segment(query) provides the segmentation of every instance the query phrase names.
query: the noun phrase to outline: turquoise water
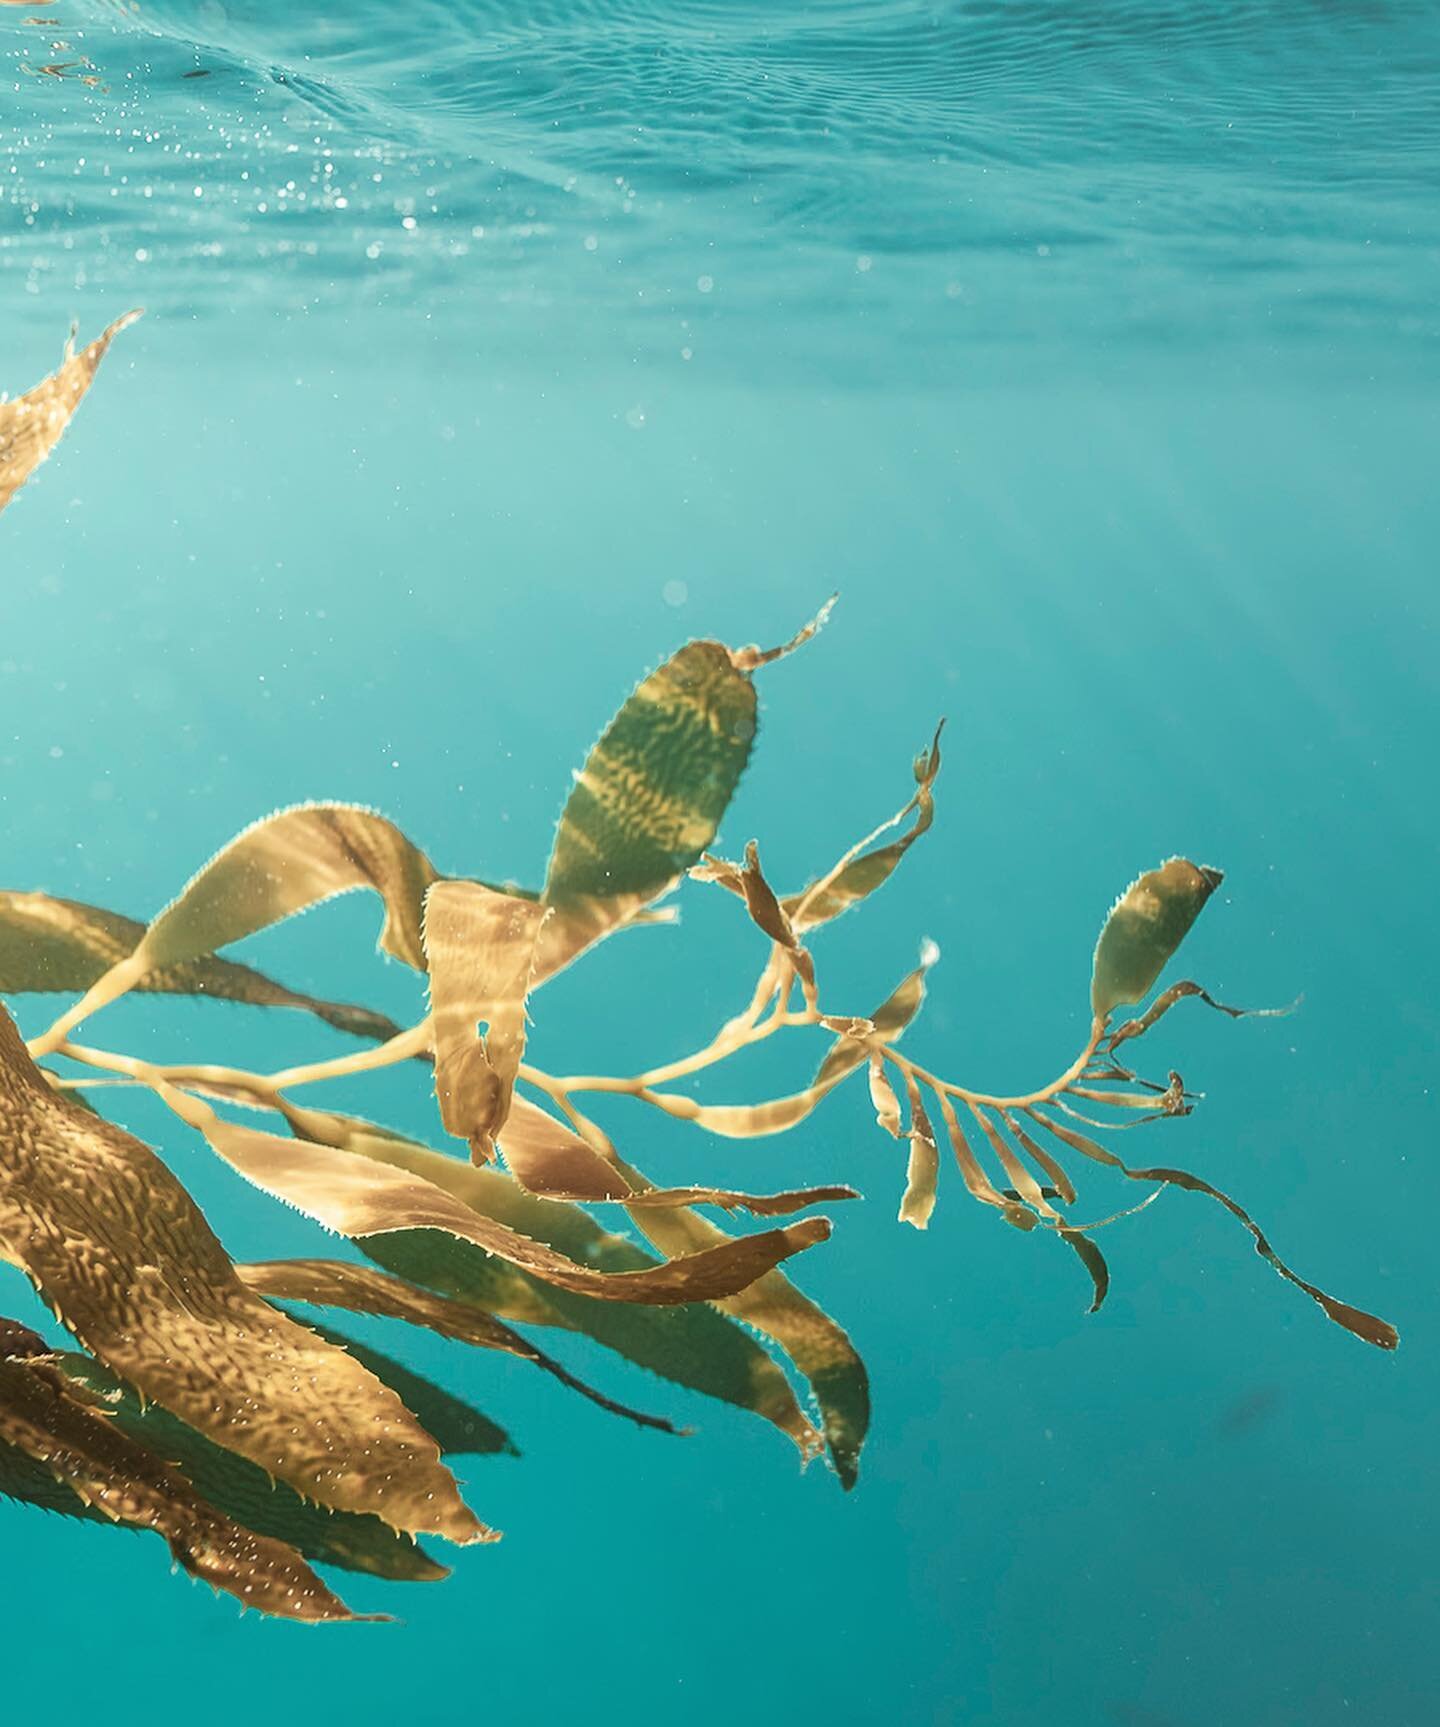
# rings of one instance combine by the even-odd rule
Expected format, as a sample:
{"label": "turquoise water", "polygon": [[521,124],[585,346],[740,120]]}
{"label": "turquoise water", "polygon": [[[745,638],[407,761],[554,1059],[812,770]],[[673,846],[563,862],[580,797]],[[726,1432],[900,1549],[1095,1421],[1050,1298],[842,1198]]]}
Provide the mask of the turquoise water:
{"label": "turquoise water", "polygon": [[[972,1205],[949,1167],[924,1236],[895,1223],[904,1160],[851,1089],[781,1139],[713,1142],[620,1100],[602,1119],[652,1176],[769,1188],[849,1180],[866,1192],[794,1278],[846,1326],[870,1366],[876,1418],[854,1494],[761,1423],[652,1378],[581,1339],[542,1339],[607,1391],[696,1427],[684,1441],[633,1430],[518,1364],[375,1321],[352,1327],[476,1403],[522,1454],[457,1459],[470,1501],[507,1539],[461,1553],[443,1586],[337,1579],[350,1602],[404,1623],[316,1630],[259,1620],[168,1571],[161,1544],[0,1502],[11,1634],[4,1701],[17,1721],[85,1688],[112,1722],[391,1722],[403,1713],[524,1719],[973,1723],[991,1727],[1419,1727],[1436,1719],[1434,1112],[1440,957],[1426,886],[1434,870],[1439,19],[1429,5],[561,5],[316,9],[65,1],[3,10],[0,386],[23,389],[53,367],[72,315],[86,334],[140,303],[59,452],[0,520],[5,880],[148,915],[233,831],[277,804],[336,797],[382,807],[449,871],[538,882],[571,770],[636,678],[689,636],[779,641],[840,589],[821,639],[762,675],[762,741],[722,832],[730,854],[756,835],[775,879],[795,885],[904,800],[911,755],[949,717],[936,825],[886,890],[814,943],[827,996],[863,1012],[934,938],[943,951],[912,1051],[950,1076],[1004,1089],[1040,1083],[1084,1041],[1093,933],[1129,878],[1174,851],[1227,869],[1179,969],[1244,1004],[1305,999],[1293,1018],[1235,1023],[1179,1008],[1145,1053],[1207,1094],[1195,1116],[1132,1135],[1126,1151],[1195,1168],[1244,1201],[1305,1275],[1400,1325],[1397,1355],[1366,1349],[1274,1277],[1219,1208],[1177,1191],[1103,1235],[1116,1285],[1098,1317],[1072,1256]],[[681,927],[617,939],[535,999],[531,1045],[551,1071],[627,1071],[699,1044],[747,995],[759,953],[730,906],[688,888]],[[90,1034],[162,1058],[278,1065],[352,1047],[320,1025],[206,1002],[119,1005]],[[416,1016],[416,979],[374,956],[375,903],[356,895],[255,940],[243,955],[299,986]],[[317,1230],[244,1187],[157,1106],[114,1092],[109,1111],[166,1152],[238,1257],[330,1251]],[[434,1138],[424,1080],[394,1072],[316,1095]],[[731,1101],[801,1084],[814,1051],[775,1040],[707,1093]],[[59,1334],[16,1273],[3,1272],[0,1309]],[[1082,1170],[1085,1218],[1135,1197]],[[24,73],[87,58],[99,85]],[[49,1003],[13,1000],[27,1033],[49,1023]]]}

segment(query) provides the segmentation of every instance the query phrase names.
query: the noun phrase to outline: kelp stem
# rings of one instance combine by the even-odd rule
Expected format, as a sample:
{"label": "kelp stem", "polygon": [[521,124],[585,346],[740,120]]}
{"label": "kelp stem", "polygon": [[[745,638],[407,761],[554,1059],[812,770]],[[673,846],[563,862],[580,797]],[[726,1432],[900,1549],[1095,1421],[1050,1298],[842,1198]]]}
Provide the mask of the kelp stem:
{"label": "kelp stem", "polygon": [[413,1057],[431,1050],[433,1033],[431,1017],[427,1018],[381,1044],[330,1060],[291,1067],[267,1076],[267,1085],[276,1090],[381,1068]]}
{"label": "kelp stem", "polygon": [[68,1009],[43,1033],[28,1042],[27,1049],[34,1061],[55,1052],[71,1031],[85,1019],[118,999],[143,981],[148,969],[147,963],[132,954],[119,961],[99,978],[79,1000]]}
{"label": "kelp stem", "polygon": [[267,1076],[220,1064],[154,1064],[60,1039],[54,1051],[91,1066],[128,1075],[147,1085],[157,1081],[171,1085],[203,1086],[210,1085],[233,1086],[265,1096],[275,1096],[286,1088],[378,1069],[413,1057],[430,1049],[431,1027],[428,1018],[385,1043],[328,1061],[292,1067]]}
{"label": "kelp stem", "polygon": [[203,1100],[180,1090],[168,1079],[164,1071],[141,1059],[65,1042],[60,1052],[73,1059],[101,1069],[126,1075],[150,1088],[186,1124],[202,1132],[217,1121],[216,1112]]}
{"label": "kelp stem", "polygon": [[977,1092],[941,1079],[902,1055],[889,1045],[879,1046],[883,1055],[904,1073],[941,1094],[958,1098],[970,1105],[1002,1110],[1022,1109],[1045,1102],[1067,1091],[1085,1070],[1105,1035],[1107,1021],[1098,1017],[1092,1022],[1091,1035],[1085,1047],[1066,1071],[1044,1087],[1027,1094],[1012,1096],[1002,1096]]}

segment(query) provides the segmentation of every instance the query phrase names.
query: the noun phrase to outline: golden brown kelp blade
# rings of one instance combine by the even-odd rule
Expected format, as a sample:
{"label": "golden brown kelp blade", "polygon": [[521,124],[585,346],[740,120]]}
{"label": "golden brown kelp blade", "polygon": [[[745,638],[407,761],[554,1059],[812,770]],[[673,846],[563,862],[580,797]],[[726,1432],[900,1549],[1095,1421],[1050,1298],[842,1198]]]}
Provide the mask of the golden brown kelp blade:
{"label": "golden brown kelp blade", "polygon": [[1107,1018],[1117,1006],[1141,1000],[1153,985],[1224,876],[1219,871],[1176,857],[1139,877],[1116,902],[1102,930],[1093,959],[1092,1008],[1097,1019]]}
{"label": "golden brown kelp blade", "polygon": [[519,1449],[507,1431],[473,1405],[408,1368],[404,1364],[331,1325],[310,1321],[306,1323],[316,1334],[350,1354],[393,1390],[436,1442],[443,1456],[519,1456]]}
{"label": "golden brown kelp blade", "polygon": [[707,1204],[729,1211],[741,1210],[757,1216],[787,1216],[809,1206],[860,1197],[854,1189],[844,1186],[820,1186],[771,1194],[756,1194],[718,1187],[656,1188],[637,1193],[619,1168],[576,1133],[521,1095],[514,1098],[501,1147],[508,1168],[527,1191],[543,1198],[595,1203],[618,1201],[649,1207],[670,1207]]}
{"label": "golden brown kelp blade", "polygon": [[[729,1304],[734,1318],[706,1304],[658,1307],[600,1300],[543,1283],[469,1242],[427,1228],[366,1237],[358,1242],[369,1258],[406,1278],[515,1323],[560,1327],[582,1333],[637,1365],[684,1387],[754,1413],[784,1432],[807,1459],[821,1448],[821,1437],[800,1408],[784,1374],[737,1319],[745,1318],[747,1303],[785,1325],[785,1290],[791,1291],[795,1345],[821,1376],[816,1390],[836,1403],[835,1429],[848,1467],[865,1428],[854,1412],[864,1401],[864,1370],[842,1334],[776,1271]],[[289,1112],[296,1132],[411,1171],[442,1187],[475,1211],[598,1271],[618,1273],[653,1269],[658,1262],[622,1236],[608,1232],[578,1206],[533,1197],[500,1171],[464,1163],[355,1119],[311,1110]],[[696,1217],[697,1231],[682,1220],[671,1237],[680,1253],[688,1239],[705,1246],[728,1238]],[[624,1178],[632,1184],[644,1179],[628,1168]]]}
{"label": "golden brown kelp blade", "polygon": [[318,1502],[336,1509],[376,1513],[397,1528],[474,1541],[486,1533],[464,1505],[434,1446],[392,1392],[340,1350],[332,1348],[246,1290],[196,1204],[164,1164],[137,1139],[51,1090],[28,1056],[11,1019],[0,1008],[0,1254],[20,1266],[84,1345],[149,1398]]}
{"label": "golden brown kelp blade", "polygon": [[[920,965],[906,975],[886,999],[869,1017],[869,1028],[880,1034],[888,1044],[897,1042],[918,1014],[924,1002],[927,972],[939,958],[939,949],[927,942],[922,952]],[[836,1080],[865,1063],[868,1054],[865,1044],[857,1038],[841,1035],[819,1065],[812,1085],[821,1086]]]}
{"label": "golden brown kelp blade", "polygon": [[118,1522],[155,1531],[163,1536],[176,1560],[189,1572],[263,1612],[298,1620],[346,1620],[354,1617],[290,1546],[237,1525],[200,1496],[183,1476],[111,1421],[72,1395],[64,1375],[46,1358],[0,1361],[0,1439],[40,1462],[83,1501]]}
{"label": "golden brown kelp blade", "polygon": [[1034,1107],[1024,1112],[1063,1143],[1095,1161],[1117,1170],[1128,1179],[1166,1184],[1213,1198],[1235,1217],[1252,1236],[1257,1252],[1284,1278],[1308,1294],[1333,1322],[1365,1341],[1386,1350],[1397,1348],[1400,1335],[1389,1322],[1334,1298],[1299,1276],[1275,1253],[1263,1231],[1243,1208],[1218,1188],[1187,1171],[1171,1168],[1133,1169],[1107,1148]]}
{"label": "golden brown kelp blade", "polygon": [[435,1183],[405,1169],[327,1145],[287,1139],[216,1118],[202,1129],[213,1148],[237,1171],[263,1191],[290,1204],[336,1232],[354,1238],[419,1228],[438,1229],[493,1252],[548,1284],[608,1299],[660,1305],[722,1298],[741,1290],[782,1260],[829,1238],[830,1221],[816,1217],[744,1238],[646,1270],[615,1275],[599,1273],[476,1212]]}
{"label": "golden brown kelp blade", "polygon": [[[809,1383],[822,1420],[824,1446],[845,1489],[854,1486],[869,1419],[868,1377],[863,1363],[844,1331],[776,1269],[716,1307],[777,1344]],[[629,1217],[654,1245],[669,1255],[687,1254],[716,1247],[733,1239],[690,1207],[654,1206],[644,1203],[657,1189],[638,1169],[622,1160],[606,1140],[607,1156],[633,1187],[635,1196],[626,1204]],[[588,1123],[587,1130],[604,1140],[597,1127]],[[802,1443],[802,1455],[812,1455],[811,1446]]]}
{"label": "golden brown kelp blade", "polygon": [[386,908],[380,943],[386,952],[419,970],[425,969],[421,932],[423,895],[439,876],[427,857],[393,824],[366,808],[339,804],[312,804],[280,811],[253,824],[220,850],[152,922],[137,947],[96,981],[84,997],[32,1046],[37,1054],[49,1052],[81,1020],[142,982],[152,972],[203,958],[329,898],[362,887],[379,892]]}
{"label": "golden brown kelp blade", "polygon": [[943,720],[928,750],[917,756],[913,768],[917,790],[909,802],[876,833],[887,831],[914,812],[912,827],[891,842],[872,844],[866,839],[827,873],[781,903],[797,936],[844,913],[887,881],[911,846],[931,828],[934,814],[933,786],[941,765],[940,742]]}
{"label": "golden brown kelp blade", "polygon": [[113,339],[143,314],[136,308],[117,320],[97,339],[76,355],[71,335],[61,368],[38,386],[14,400],[0,401],[0,512],[52,452],[90,386]]}
{"label": "golden brown kelp blade", "polygon": [[752,921],[770,940],[786,951],[796,969],[813,990],[814,984],[813,965],[809,956],[800,944],[788,916],[763,872],[757,841],[747,842],[743,866],[708,856],[690,872],[695,878],[717,881],[743,900]]}
{"label": "golden brown kelp blade", "polygon": [[907,1170],[906,1184],[897,1219],[926,1230],[936,1202],[939,1167],[938,1141],[924,1106],[919,1086],[910,1074],[905,1075],[911,1119],[908,1135],[911,1147]]}
{"label": "golden brown kelp blade", "polygon": [[[777,1270],[767,1274],[739,1294],[715,1305],[773,1341],[790,1359],[809,1384],[819,1410],[825,1443],[837,1476],[846,1490],[854,1486],[870,1417],[868,1376],[863,1362],[844,1330]],[[670,1254],[692,1253],[730,1240],[723,1231],[691,1209],[629,1207],[631,1219],[658,1250]]]}
{"label": "golden brown kelp blade", "polygon": [[[139,945],[147,927],[141,922],[95,906],[44,894],[0,891],[0,995],[86,991]],[[290,1008],[309,1012],[340,1031],[381,1041],[397,1036],[401,1028],[384,1015],[358,1005],[330,1001],[295,991],[250,967],[214,957],[202,957],[154,970],[133,987],[142,992],[200,996],[258,1006]]]}
{"label": "golden brown kelp blade", "polygon": [[510,1172],[529,1193],[548,1199],[597,1203],[627,1198],[633,1189],[623,1173],[579,1135],[525,1097],[515,1095],[501,1141],[501,1153]]}
{"label": "golden brown kelp blade", "polygon": [[197,1493],[229,1518],[253,1532],[285,1543],[309,1560],[393,1581],[439,1581],[450,1573],[432,1560],[411,1537],[395,1530],[375,1516],[331,1511],[306,1499],[250,1461],[214,1443],[156,1403],[145,1401],[107,1369],[85,1356],[64,1351],[53,1358],[72,1394],[88,1402],[121,1432],[148,1451],[178,1468]]}
{"label": "golden brown kelp blade", "polygon": [[424,940],[429,972],[436,1089],[443,1123],[449,1133],[468,1141],[476,1161],[492,1160],[495,1136],[504,1127],[525,1042],[525,1004],[534,967],[537,936],[550,911],[548,907],[471,882],[451,881],[434,884],[425,899]]}
{"label": "golden brown kelp blade", "polygon": [[239,1268],[248,1284],[271,1298],[337,1307],[369,1316],[395,1319],[425,1327],[453,1340],[500,1351],[534,1364],[603,1409],[646,1427],[674,1434],[679,1431],[668,1419],[647,1414],[610,1398],[570,1372],[525,1337],[470,1304],[447,1298],[385,1272],[345,1262],[314,1259],[270,1262]]}

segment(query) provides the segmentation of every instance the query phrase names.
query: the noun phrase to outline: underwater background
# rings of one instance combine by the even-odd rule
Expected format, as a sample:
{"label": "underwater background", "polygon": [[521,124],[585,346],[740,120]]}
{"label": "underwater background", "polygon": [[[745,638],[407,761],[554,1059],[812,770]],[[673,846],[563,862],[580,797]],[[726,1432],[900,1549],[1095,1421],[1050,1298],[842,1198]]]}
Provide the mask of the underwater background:
{"label": "underwater background", "polygon": [[[600,1117],[656,1179],[860,1186],[831,1243],[788,1269],[850,1332],[872,1373],[875,1421],[853,1494],[756,1420],[652,1378],[578,1337],[540,1339],[611,1393],[697,1428],[687,1439],[636,1431],[518,1363],[414,1333],[404,1359],[484,1408],[521,1453],[458,1459],[470,1503],[508,1539],[446,1556],[450,1582],[406,1589],[346,1577],[347,1598],[404,1623],[319,1630],[264,1620],[168,1571],[160,1544],[0,1501],[7,1721],[86,1699],[110,1723],[391,1722],[404,1716],[946,1723],[1007,1727],[1421,1727],[1440,1718],[1434,1149],[1440,958],[1435,912],[1440,11],[1428,4],[837,0],[808,6],[655,0],[282,7],[276,0],[40,0],[0,9],[0,385],[19,391],[52,370],[72,316],[87,339],[133,303],[148,316],[120,340],[62,447],[0,523],[0,757],[5,879],[148,917],[231,833],[278,804],[332,797],[380,807],[450,871],[538,883],[572,770],[636,678],[690,636],[778,642],[841,591],[825,633],[761,679],[761,742],[721,833],[728,856],[758,837],[772,880],[797,885],[904,801],[912,756],[948,716],[935,828],[880,895],[815,938],[828,996],[862,1008],[883,996],[929,936],[944,955],[906,1049],[952,1076],[999,1087],[1039,1084],[1084,1042],[1090,951],[1104,911],[1135,873],[1178,851],[1228,872],[1179,965],[1226,1001],[1303,1004],[1291,1018],[1242,1022],[1179,1008],[1144,1052],[1208,1095],[1193,1117],[1146,1129],[1141,1158],[1186,1164],[1238,1196],[1306,1276],[1399,1324],[1398,1355],[1365,1349],[1274,1276],[1219,1207],[1177,1191],[1102,1236],[1115,1284],[1099,1316],[1073,1257],[972,1205],[949,1167],[926,1234],[895,1223],[904,1160],[850,1088],[782,1138],[715,1143],[620,1100]],[[531,1004],[551,1070],[628,1071],[698,1044],[747,997],[762,951],[722,896],[687,888],[680,924],[611,942]],[[421,981],[374,955],[375,901],[352,895],[240,950],[293,985],[416,1017]],[[142,1000],[111,1009],[116,1044],[162,1057],[285,1063],[352,1047],[319,1023],[214,1003]],[[237,1256],[332,1251],[319,1230],[247,1189],[157,1105],[128,1095],[106,1107],[171,1160]],[[315,1094],[433,1138],[424,1078],[393,1071]],[[760,1098],[805,1082],[815,1050],[772,1040],[706,1095]],[[18,1273],[2,1271],[3,1309],[60,1336]],[[1136,1197],[1086,1169],[1080,1211],[1098,1218]],[[400,1354],[399,1327],[347,1319],[348,1329]],[[54,1004],[16,998],[22,1028],[41,1030]]]}

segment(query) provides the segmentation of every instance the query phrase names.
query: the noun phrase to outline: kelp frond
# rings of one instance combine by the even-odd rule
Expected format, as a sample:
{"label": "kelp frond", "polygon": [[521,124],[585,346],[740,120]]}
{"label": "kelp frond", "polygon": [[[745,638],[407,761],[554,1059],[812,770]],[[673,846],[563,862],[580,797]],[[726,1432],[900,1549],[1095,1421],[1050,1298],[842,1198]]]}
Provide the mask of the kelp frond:
{"label": "kelp frond", "polygon": [[126,313],[79,353],[75,353],[75,331],[72,327],[61,367],[43,382],[15,399],[0,399],[0,511],[4,510],[32,474],[50,456],[92,383],[100,365],[115,337],[143,316],[139,309]]}
{"label": "kelp frond", "polygon": [[[1019,1231],[1058,1237],[1082,1262],[1098,1310],[1110,1281],[1095,1235],[1172,1186],[1213,1198],[1239,1220],[1269,1263],[1355,1336],[1391,1349],[1394,1328],[1298,1277],[1236,1201],[1184,1169],[1132,1166],[1094,1135],[1189,1115],[1198,1101],[1177,1073],[1149,1080],[1130,1066],[1130,1048],[1188,997],[1241,1018],[1189,980],[1169,985],[1132,1019],[1117,1014],[1146,1001],[1222,877],[1179,857],[1139,876],[1111,909],[1093,956],[1088,1035],[1055,1080],[1006,1096],[945,1079],[900,1047],[922,1010],[935,944],[868,1013],[829,1002],[808,938],[882,887],[934,822],[940,732],[914,762],[912,793],[898,811],[795,893],[775,891],[753,840],[733,863],[712,848],[757,736],[756,674],[811,638],[829,610],[774,651],[691,641],[642,681],[591,750],[561,813],[542,887],[531,891],[445,874],[395,825],[367,808],[318,802],[264,817],[223,847],[148,925],[80,902],[23,892],[0,893],[0,994],[66,990],[79,998],[26,1045],[0,1009],[0,1252],[21,1269],[89,1354],[57,1353],[25,1328],[0,1322],[0,1491],[161,1532],[184,1567],[266,1611],[315,1620],[348,1616],[305,1563],[311,1557],[404,1581],[444,1575],[414,1537],[490,1540],[441,1459],[460,1429],[494,1452],[515,1449],[501,1430],[393,1362],[294,1318],[275,1303],[336,1308],[412,1325],[527,1361],[610,1414],[673,1433],[671,1420],[615,1401],[530,1340],[529,1328],[582,1333],[669,1381],[756,1413],[853,1486],[870,1417],[866,1371],[850,1339],[779,1268],[832,1233],[808,1208],[859,1198],[843,1180],[783,1191],[652,1183],[585,1111],[587,1095],[622,1095],[713,1135],[748,1139],[788,1132],[861,1070],[876,1123],[903,1155],[899,1219],[920,1230],[931,1224],[948,1151],[969,1194]],[[644,921],[686,876],[732,894],[764,944],[751,999],[702,1048],[631,1075],[555,1074],[536,1064],[535,992],[598,941]],[[134,990],[304,1010],[367,1042],[354,1052],[262,1073],[227,1064],[168,1064],[78,1040],[80,1025]],[[245,1180],[348,1241],[370,1264],[330,1256],[236,1267],[161,1157],[94,1110],[100,1084],[143,1086]],[[427,977],[429,1012],[404,1029],[366,1007],[309,997],[221,955],[222,949],[333,897],[363,887],[382,901],[381,949]],[[403,1062],[432,1068],[443,1152],[356,1117],[304,1106],[302,1087]],[[773,1037],[808,1028],[830,1039],[809,1083],[757,1103],[706,1102],[671,1087]],[[1140,1201],[1079,1222],[1072,1154],[1148,1187]],[[618,1206],[654,1253],[605,1229],[586,1207]],[[702,1214],[705,1208],[767,1224],[735,1234]]]}

